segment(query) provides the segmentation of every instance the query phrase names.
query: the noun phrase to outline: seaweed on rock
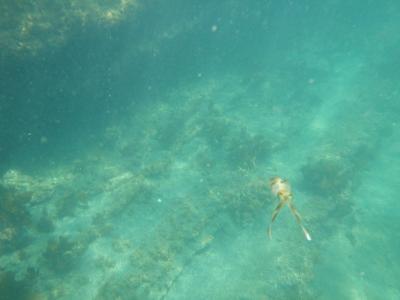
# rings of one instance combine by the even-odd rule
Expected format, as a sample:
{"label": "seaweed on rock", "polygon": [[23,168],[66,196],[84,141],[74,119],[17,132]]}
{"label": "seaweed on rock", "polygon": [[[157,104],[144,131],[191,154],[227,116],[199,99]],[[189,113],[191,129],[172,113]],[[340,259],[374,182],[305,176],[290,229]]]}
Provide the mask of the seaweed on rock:
{"label": "seaweed on rock", "polygon": [[31,218],[27,206],[32,197],[32,194],[28,192],[19,192],[12,188],[8,188],[0,184],[0,252],[17,250],[27,244],[29,239],[26,239],[26,229],[31,226]]}
{"label": "seaweed on rock", "polygon": [[37,275],[37,271],[30,269],[27,274],[26,278],[17,280],[16,278],[16,274],[12,272],[8,271],[0,270],[0,300],[16,300],[37,299],[41,298],[36,298],[40,294],[33,291],[33,287],[35,283]]}
{"label": "seaweed on rock", "polygon": [[310,163],[302,167],[301,171],[302,173],[302,177],[301,186],[308,192],[317,196],[325,197],[330,196],[330,197],[339,195],[347,189],[348,187],[350,175],[350,170],[343,160],[335,159],[321,158],[310,162]]}
{"label": "seaweed on rock", "polygon": [[60,237],[52,239],[48,241],[46,249],[43,254],[43,258],[44,258],[48,268],[58,273],[65,273],[71,270],[76,266],[79,259],[83,253],[86,249],[85,244],[78,241],[74,241],[64,236],[60,236]]}

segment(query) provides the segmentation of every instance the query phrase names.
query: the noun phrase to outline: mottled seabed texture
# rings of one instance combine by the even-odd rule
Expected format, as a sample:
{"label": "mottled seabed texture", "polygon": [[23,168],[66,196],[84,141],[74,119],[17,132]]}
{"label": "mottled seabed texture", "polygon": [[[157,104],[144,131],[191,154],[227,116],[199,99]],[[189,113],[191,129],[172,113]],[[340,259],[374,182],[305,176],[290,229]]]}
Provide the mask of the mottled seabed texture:
{"label": "mottled seabed texture", "polygon": [[[400,34],[400,1],[285,0],[221,1],[172,0],[54,1],[3,1],[0,7],[0,299],[56,300],[77,299],[109,300],[120,299],[238,299],[400,299],[400,200]],[[272,239],[268,239],[267,230],[277,199],[269,192],[268,179],[277,175],[290,180],[294,201],[313,240],[308,242],[286,207],[274,222]]]}

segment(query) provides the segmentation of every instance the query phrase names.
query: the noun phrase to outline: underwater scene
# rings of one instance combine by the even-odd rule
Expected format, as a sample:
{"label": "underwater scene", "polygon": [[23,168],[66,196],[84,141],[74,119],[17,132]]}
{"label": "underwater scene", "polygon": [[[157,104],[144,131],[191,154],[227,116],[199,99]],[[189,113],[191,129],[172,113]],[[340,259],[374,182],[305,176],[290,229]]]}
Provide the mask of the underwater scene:
{"label": "underwater scene", "polygon": [[338,0],[258,0],[244,1],[222,0],[66,0],[22,1],[3,0],[0,7],[0,300],[32,300],[227,299],[231,300],[338,299],[400,299],[400,1]]}

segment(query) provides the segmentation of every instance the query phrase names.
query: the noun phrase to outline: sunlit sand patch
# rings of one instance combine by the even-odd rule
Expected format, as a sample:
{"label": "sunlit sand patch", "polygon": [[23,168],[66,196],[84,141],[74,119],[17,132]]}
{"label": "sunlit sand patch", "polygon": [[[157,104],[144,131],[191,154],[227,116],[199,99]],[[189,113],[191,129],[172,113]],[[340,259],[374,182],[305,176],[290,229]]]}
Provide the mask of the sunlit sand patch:
{"label": "sunlit sand patch", "polygon": [[319,118],[315,118],[310,124],[310,129],[318,133],[322,133],[322,132],[326,131],[327,127],[327,125],[325,121],[323,119]]}

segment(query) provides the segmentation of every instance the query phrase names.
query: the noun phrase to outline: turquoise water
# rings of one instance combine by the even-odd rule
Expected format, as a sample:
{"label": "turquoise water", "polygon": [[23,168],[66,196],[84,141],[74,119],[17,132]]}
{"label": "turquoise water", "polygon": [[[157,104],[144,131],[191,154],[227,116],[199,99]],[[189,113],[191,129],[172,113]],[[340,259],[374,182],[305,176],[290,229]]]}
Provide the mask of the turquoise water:
{"label": "turquoise water", "polygon": [[[399,3],[395,1],[216,1],[85,1],[44,1],[39,4],[5,2],[0,5],[0,229],[0,299],[58,300],[76,299],[400,299],[399,179],[400,167],[400,68]],[[273,224],[272,239],[267,235],[272,213],[279,201],[270,191],[269,179],[274,176],[285,178],[291,183],[293,200],[313,241],[307,241],[287,207],[283,208]]]}

